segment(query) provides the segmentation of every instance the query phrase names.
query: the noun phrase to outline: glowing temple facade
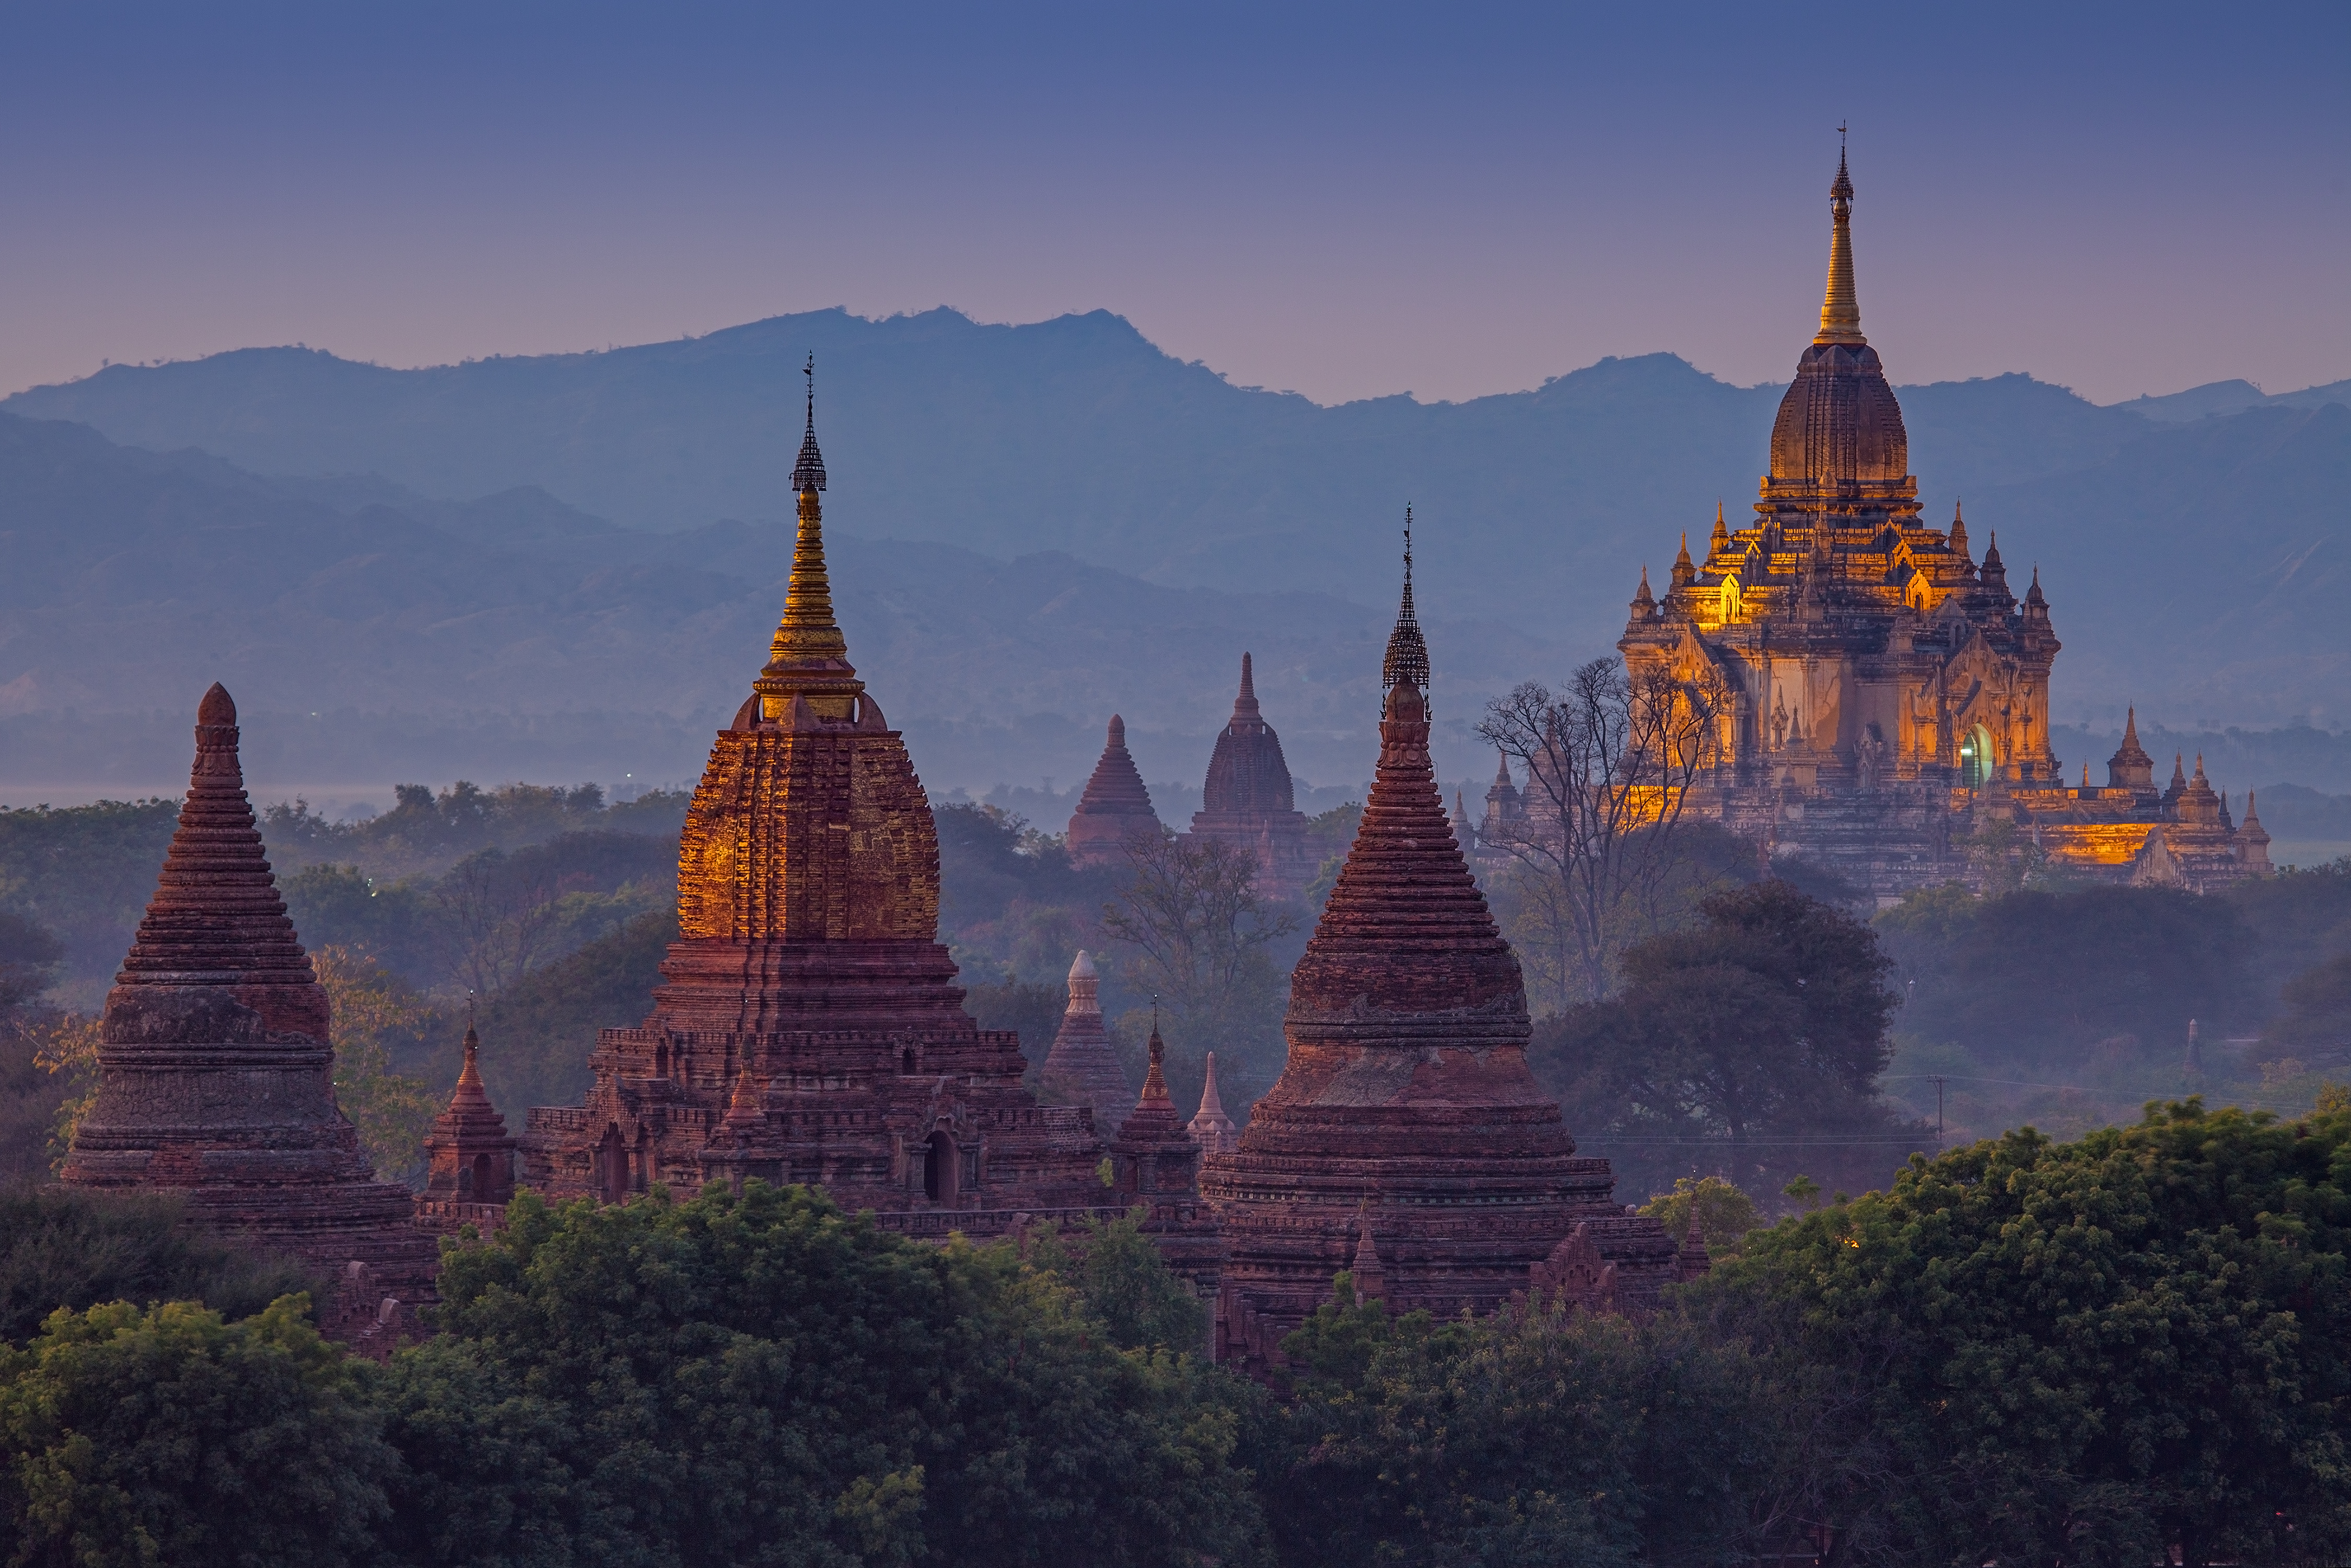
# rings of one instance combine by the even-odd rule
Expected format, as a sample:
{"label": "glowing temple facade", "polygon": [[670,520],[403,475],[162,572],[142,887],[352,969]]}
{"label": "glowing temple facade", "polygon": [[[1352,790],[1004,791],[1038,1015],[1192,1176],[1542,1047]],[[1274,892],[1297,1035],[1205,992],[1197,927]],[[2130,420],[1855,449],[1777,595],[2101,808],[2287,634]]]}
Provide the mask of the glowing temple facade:
{"label": "glowing temple facade", "polygon": [[955,964],[936,939],[940,869],[933,814],[905,747],[853,669],[832,609],[820,528],[825,472],[814,434],[811,393],[808,430],[793,476],[799,521],[785,610],[768,659],[731,725],[717,736],[682,833],[678,881],[680,935],[663,963],[653,1014],[638,1026],[602,1030],[590,1060],[595,1083],[583,1105],[532,1108],[522,1145],[528,1185],[554,1196],[622,1199],[658,1182],[690,1190],[711,1179],[821,1184],[844,1207],[875,1209],[889,1227],[920,1236],[1001,1234],[1023,1219],[1123,1211],[1098,1172],[1108,1139],[1088,1104],[1040,1105],[1021,1082],[1025,1065],[1015,1033],[978,1029],[964,1008]]}
{"label": "glowing temple facade", "polygon": [[[1995,535],[1978,563],[1959,510],[1945,529],[1923,522],[1899,403],[1861,327],[1850,229],[1854,189],[1843,159],[1832,190],[1833,248],[1820,327],[1780,405],[1751,523],[1733,529],[1719,508],[1702,557],[1693,559],[1684,538],[1661,597],[1643,571],[1619,647],[1633,673],[1663,669],[1692,688],[1714,692],[1718,716],[1686,806],[1783,855],[1804,855],[1886,902],[1911,888],[1981,876],[1988,843],[2100,876],[2204,887],[2268,872],[2265,835],[2240,831],[2180,791],[2162,795],[2142,781],[2067,788],[2050,740],[2050,679],[2060,644],[2036,570],[2021,600],[2011,589]],[[1518,807],[1499,795],[1489,796],[1489,824]]]}

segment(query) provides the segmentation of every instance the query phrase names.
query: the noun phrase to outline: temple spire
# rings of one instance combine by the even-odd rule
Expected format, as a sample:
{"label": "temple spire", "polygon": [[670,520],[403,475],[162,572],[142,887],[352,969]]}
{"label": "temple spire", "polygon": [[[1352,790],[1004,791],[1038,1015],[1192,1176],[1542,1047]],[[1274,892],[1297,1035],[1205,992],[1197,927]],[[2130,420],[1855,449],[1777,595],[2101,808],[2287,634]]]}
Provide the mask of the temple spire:
{"label": "temple spire", "polygon": [[1205,1082],[1197,1112],[1188,1125],[1188,1130],[1206,1154],[1228,1153],[1237,1144],[1238,1135],[1234,1124],[1223,1106],[1218,1090],[1216,1052],[1207,1052]]}
{"label": "temple spire", "polygon": [[813,354],[803,370],[809,380],[806,434],[790,481],[798,498],[798,528],[784,612],[771,644],[771,657],[754,684],[762,718],[790,723],[798,699],[805,698],[813,717],[841,723],[855,717],[855,704],[863,688],[847,657],[845,639],[836,622],[823,547],[820,493],[825,488],[826,474],[813,428]]}
{"label": "temple spire", "polygon": [[1404,581],[1398,618],[1387,645],[1383,670],[1384,692],[1408,683],[1425,693],[1430,679],[1430,667],[1425,640],[1416,619],[1413,594],[1411,534],[1412,508],[1408,503],[1405,526]]}
{"label": "temple spire", "polygon": [[1861,331],[1850,231],[1850,217],[1854,191],[1841,147],[1839,172],[1832,188],[1833,235],[1832,256],[1816,343],[1861,345],[1867,341]]}

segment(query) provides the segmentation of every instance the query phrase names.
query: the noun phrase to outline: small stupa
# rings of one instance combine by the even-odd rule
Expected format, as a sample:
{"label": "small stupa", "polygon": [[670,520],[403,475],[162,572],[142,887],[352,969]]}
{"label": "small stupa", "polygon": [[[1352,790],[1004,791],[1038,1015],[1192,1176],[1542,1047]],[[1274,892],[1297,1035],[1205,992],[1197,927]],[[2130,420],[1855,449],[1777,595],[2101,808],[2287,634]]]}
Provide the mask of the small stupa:
{"label": "small stupa", "polygon": [[411,1321],[415,1305],[432,1301],[438,1248],[413,1222],[408,1188],[377,1179],[333,1091],[329,1003],[280,898],[242,778],[236,710],[228,692],[215,682],[199,705],[191,782],[156,889],[104,1007],[97,1100],[77,1128],[62,1176],[72,1186],[157,1191],[180,1197],[196,1219],[225,1234],[302,1259],[320,1271],[335,1299],[320,1305],[329,1331],[347,1339]]}
{"label": "small stupa", "polygon": [[1143,1209],[1142,1227],[1171,1267],[1193,1281],[1196,1288],[1211,1294],[1218,1283],[1226,1252],[1216,1213],[1201,1199],[1198,1182],[1203,1149],[1186,1126],[1167,1090],[1164,1075],[1165,1047],[1155,1013],[1147,1046],[1147,1068],[1143,1089],[1111,1145],[1110,1153],[1119,1200]]}
{"label": "small stupa", "polygon": [[1236,1125],[1222,1105],[1217,1081],[1217,1052],[1207,1052],[1204,1087],[1198,1109],[1187,1127],[1206,1155],[1227,1153],[1237,1145],[1238,1134]]}
{"label": "small stupa", "polygon": [[455,1230],[469,1222],[486,1228],[502,1221],[504,1207],[513,1195],[517,1143],[484,1086],[478,1065],[479,1038],[470,1019],[464,1038],[461,1071],[450,1101],[423,1141],[427,1157],[426,1188],[415,1200],[418,1223],[437,1230]]}
{"label": "small stupa", "polygon": [[1137,838],[1155,839],[1163,832],[1147,789],[1126,745],[1123,718],[1114,714],[1109,721],[1105,746],[1067,828],[1065,844],[1071,860],[1078,864],[1113,864],[1124,862],[1128,844]]}
{"label": "small stupa", "polygon": [[1038,1078],[1049,1102],[1091,1107],[1096,1131],[1106,1138],[1116,1129],[1133,1102],[1134,1093],[1106,1033],[1099,998],[1099,974],[1091,955],[1081,948],[1075,956],[1068,975],[1068,1001],[1059,1030]]}

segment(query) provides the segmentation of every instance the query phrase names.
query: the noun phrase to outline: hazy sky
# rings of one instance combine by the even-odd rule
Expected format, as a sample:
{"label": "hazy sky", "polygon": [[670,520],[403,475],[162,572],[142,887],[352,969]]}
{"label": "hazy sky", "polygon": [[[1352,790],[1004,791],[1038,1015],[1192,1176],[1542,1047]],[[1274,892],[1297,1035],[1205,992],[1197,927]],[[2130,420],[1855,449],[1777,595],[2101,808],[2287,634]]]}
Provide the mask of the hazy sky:
{"label": "hazy sky", "polygon": [[156,5],[77,3],[0,5],[0,392],[131,361],[296,341],[396,366],[646,341],[833,304],[874,316],[946,304],[989,321],[1110,308],[1178,357],[1326,402],[1409,390],[1426,401],[1520,389],[1606,356],[1670,350],[1736,382],[1784,379],[1816,321],[1839,120],[1851,122],[1863,324],[1901,382],[2026,371],[2105,402],[2242,375],[2275,392],[2351,376],[2351,5],[2305,5],[1374,6],[908,5]]}

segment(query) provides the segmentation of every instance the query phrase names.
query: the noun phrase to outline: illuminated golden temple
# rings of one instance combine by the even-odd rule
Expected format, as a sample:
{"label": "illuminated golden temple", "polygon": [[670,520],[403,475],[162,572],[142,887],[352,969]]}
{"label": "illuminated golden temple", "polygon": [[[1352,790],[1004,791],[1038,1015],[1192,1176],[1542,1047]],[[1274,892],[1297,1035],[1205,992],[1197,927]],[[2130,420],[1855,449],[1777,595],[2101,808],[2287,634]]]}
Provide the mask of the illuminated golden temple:
{"label": "illuminated golden temple", "polygon": [[1813,860],[1884,902],[1914,887],[1981,879],[1991,855],[2025,857],[2101,877],[2203,888],[2268,872],[2267,840],[2251,809],[2240,829],[2201,773],[2158,792],[2132,727],[2103,787],[2067,787],[2049,737],[2050,674],[2060,648],[2036,570],[2021,601],[2011,590],[1994,535],[1979,564],[1957,507],[1948,529],[1923,524],[1899,402],[1861,328],[1851,230],[1854,188],[1843,157],[1831,193],[1833,247],[1819,327],[1778,410],[1752,523],[1732,529],[1719,505],[1703,559],[1692,559],[1685,537],[1661,598],[1643,572],[1619,648],[1635,676],[1660,669],[1713,694],[1719,714],[1686,806],[1783,855]]}

